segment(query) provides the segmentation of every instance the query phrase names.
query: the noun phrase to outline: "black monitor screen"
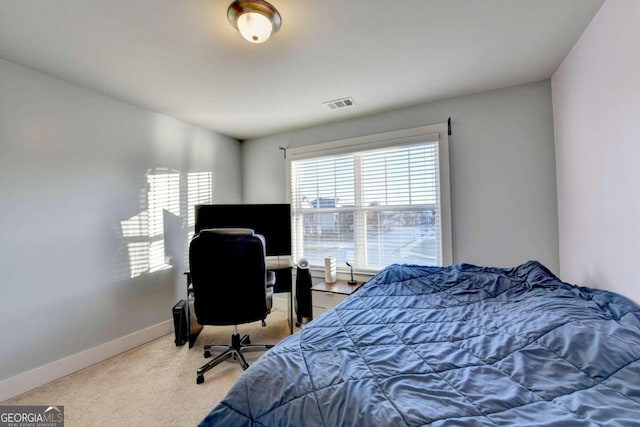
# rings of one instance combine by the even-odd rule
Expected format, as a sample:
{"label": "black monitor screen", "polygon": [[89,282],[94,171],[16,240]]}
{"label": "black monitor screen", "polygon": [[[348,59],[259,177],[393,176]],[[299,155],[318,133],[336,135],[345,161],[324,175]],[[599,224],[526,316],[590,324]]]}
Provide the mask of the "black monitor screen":
{"label": "black monitor screen", "polygon": [[253,229],[255,233],[263,235],[265,239],[267,256],[291,256],[291,217],[289,204],[217,204],[215,205],[195,205],[195,212],[196,221],[195,228],[196,233],[203,229],[214,228],[248,228]]}

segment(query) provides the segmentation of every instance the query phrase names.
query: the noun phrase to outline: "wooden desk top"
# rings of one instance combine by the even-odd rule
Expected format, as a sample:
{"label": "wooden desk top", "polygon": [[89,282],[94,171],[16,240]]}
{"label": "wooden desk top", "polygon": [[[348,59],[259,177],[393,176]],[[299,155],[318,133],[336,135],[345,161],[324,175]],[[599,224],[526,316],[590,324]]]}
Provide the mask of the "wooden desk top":
{"label": "wooden desk top", "polygon": [[354,285],[347,284],[347,280],[339,279],[335,283],[331,283],[321,282],[314,285],[311,289],[312,291],[316,291],[336,293],[349,295],[356,291],[358,288],[364,284],[364,282],[358,282]]}

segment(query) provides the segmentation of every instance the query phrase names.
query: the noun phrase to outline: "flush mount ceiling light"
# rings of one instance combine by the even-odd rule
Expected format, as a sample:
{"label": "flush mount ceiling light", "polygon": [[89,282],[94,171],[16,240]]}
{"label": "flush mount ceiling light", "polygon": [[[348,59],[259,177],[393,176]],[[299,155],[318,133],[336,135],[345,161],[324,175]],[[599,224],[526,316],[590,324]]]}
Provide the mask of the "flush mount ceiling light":
{"label": "flush mount ceiling light", "polygon": [[277,10],[269,3],[263,0],[236,0],[229,6],[227,14],[230,22],[241,34],[248,41],[254,43],[263,43],[272,35],[270,34],[277,32],[281,25],[281,18]]}

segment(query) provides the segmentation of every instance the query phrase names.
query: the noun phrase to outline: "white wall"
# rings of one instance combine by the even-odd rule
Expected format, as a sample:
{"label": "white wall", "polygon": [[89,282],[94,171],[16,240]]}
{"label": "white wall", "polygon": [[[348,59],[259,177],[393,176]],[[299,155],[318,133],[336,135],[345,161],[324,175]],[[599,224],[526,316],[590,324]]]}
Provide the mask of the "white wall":
{"label": "white wall", "polygon": [[244,201],[249,203],[286,202],[285,160],[279,146],[292,147],[442,122],[452,116],[453,134],[450,138],[450,162],[451,168],[453,247],[454,261],[496,266],[511,266],[536,258],[554,271],[558,270],[556,183],[550,81],[545,81],[517,87],[470,95],[340,122],[318,126],[243,142],[243,187]]}
{"label": "white wall", "polygon": [[558,189],[560,266],[563,279],[584,285],[616,291],[640,303],[640,279],[637,274],[640,260],[640,54],[640,2],[633,0],[607,0],[552,78]]}
{"label": "white wall", "polygon": [[[172,269],[128,279],[122,278],[122,269],[126,270],[128,259],[122,257],[124,246],[120,222],[137,214],[143,209],[147,170],[163,166],[183,173],[213,171],[214,201],[241,202],[241,150],[239,142],[28,69],[0,60],[0,286],[2,345],[0,353],[0,380],[13,376],[170,319],[172,306],[184,293],[183,260],[177,255]],[[167,244],[172,251],[179,251],[186,236],[179,223],[165,224]]]}

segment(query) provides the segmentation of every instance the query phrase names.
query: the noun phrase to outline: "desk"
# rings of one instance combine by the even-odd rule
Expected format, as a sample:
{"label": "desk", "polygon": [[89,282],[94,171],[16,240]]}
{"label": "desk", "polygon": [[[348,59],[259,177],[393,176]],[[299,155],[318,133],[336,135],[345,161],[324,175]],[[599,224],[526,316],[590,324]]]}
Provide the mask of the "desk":
{"label": "desk", "polygon": [[267,270],[275,272],[276,278],[276,282],[274,288],[274,293],[281,293],[286,292],[290,295],[288,297],[289,313],[289,321],[290,333],[293,334],[293,327],[294,321],[293,308],[294,304],[292,290],[292,271],[293,267],[290,262],[282,262],[267,260]]}

